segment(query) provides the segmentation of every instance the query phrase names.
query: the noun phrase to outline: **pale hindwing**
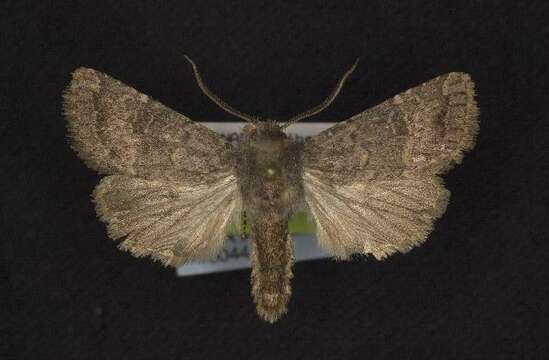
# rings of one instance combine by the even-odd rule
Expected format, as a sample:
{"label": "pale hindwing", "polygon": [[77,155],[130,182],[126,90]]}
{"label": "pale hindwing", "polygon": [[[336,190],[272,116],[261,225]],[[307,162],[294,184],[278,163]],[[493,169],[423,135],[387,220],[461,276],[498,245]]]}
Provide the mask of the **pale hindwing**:
{"label": "pale hindwing", "polygon": [[213,184],[186,186],[163,180],[151,180],[120,175],[108,176],[102,179],[93,194],[98,214],[107,225],[109,236],[113,239],[125,238],[119,246],[136,256],[149,256],[167,265],[178,266],[190,260],[203,260],[212,258],[222,249],[226,228],[232,217],[241,210],[236,177],[230,173],[226,173]]}
{"label": "pale hindwing", "polygon": [[439,178],[433,177],[421,179],[402,179],[374,181],[368,184],[358,183],[347,185],[335,185],[324,182],[308,170],[305,175],[305,194],[307,202],[317,226],[319,245],[330,254],[338,258],[345,259],[354,253],[371,254],[381,259],[395,252],[406,252],[423,242],[432,229],[434,220],[441,216],[446,209],[449,193],[443,186]]}
{"label": "pale hindwing", "polygon": [[478,112],[474,96],[474,86],[468,74],[461,73],[449,73],[417,86],[324,131],[305,142],[303,155],[305,199],[316,222],[320,244],[327,252],[342,259],[353,253],[372,254],[379,259],[396,251],[404,252],[423,241],[432,229],[433,221],[442,215],[445,210],[449,195],[437,175],[442,174],[461,162],[464,152],[473,148],[478,126]]}

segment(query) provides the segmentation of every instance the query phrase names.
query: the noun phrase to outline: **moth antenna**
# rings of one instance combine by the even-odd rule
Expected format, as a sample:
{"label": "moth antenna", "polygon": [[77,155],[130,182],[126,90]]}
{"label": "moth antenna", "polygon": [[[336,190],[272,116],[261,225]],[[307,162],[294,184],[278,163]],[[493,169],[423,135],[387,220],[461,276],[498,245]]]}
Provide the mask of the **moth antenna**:
{"label": "moth antenna", "polygon": [[359,62],[359,58],[357,58],[353,65],[344,74],[339,81],[337,85],[329,96],[320,104],[310,109],[291,118],[280,127],[285,128],[292,124],[311,116],[315,115],[319,113],[328,107],[335,99],[338,95],[347,79],[356,68]]}
{"label": "moth antenna", "polygon": [[227,112],[244,120],[253,124],[257,124],[257,119],[250,115],[242,112],[234,108],[228,104],[219,97],[212,92],[206,85],[202,79],[199,73],[198,69],[196,65],[192,59],[186,55],[184,55],[187,61],[191,64],[195,78],[199,87],[206,96],[211,99],[214,103]]}

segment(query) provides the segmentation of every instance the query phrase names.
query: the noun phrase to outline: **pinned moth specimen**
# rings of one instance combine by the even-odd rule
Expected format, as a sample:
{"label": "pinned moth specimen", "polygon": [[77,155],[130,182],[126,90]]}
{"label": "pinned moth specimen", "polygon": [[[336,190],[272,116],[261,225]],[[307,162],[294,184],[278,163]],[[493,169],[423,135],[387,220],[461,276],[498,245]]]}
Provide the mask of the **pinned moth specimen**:
{"label": "pinned moth specimen", "polygon": [[64,110],[68,120],[68,130],[73,148],[89,167],[105,175],[92,193],[98,215],[107,225],[109,237],[122,240],[119,246],[137,256],[149,256],[167,265],[177,267],[191,260],[212,259],[222,249],[228,224],[241,222],[244,214],[251,227],[251,291],[259,316],[270,323],[276,321],[286,312],[291,293],[293,246],[288,231],[288,220],[304,204],[316,226],[319,246],[334,258],[347,259],[353,254],[370,254],[379,260],[396,252],[406,252],[423,242],[433,228],[433,222],[444,213],[450,195],[439,176],[461,162],[464,152],[473,148],[478,125],[473,83],[468,74],[455,72],[442,75],[393,97],[344,121],[300,143],[287,136],[285,129],[298,121],[319,113],[335,99],[357,62],[344,74],[333,91],[321,104],[286,121],[277,121],[250,116],[225,103],[205,85],[194,62],[187,57],[200,88],[211,100],[229,113],[248,122],[237,145],[228,143],[217,133],[103,73],[89,68],[79,68],[73,72],[71,82],[64,94]]}

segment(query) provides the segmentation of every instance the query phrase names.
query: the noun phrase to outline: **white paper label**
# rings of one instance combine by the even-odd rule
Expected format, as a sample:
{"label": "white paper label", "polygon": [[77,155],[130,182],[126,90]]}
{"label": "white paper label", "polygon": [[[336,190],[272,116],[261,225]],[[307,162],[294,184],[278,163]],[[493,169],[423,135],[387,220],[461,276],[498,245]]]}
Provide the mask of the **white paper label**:
{"label": "white paper label", "polygon": [[[235,270],[249,268],[250,264],[249,251],[250,253],[250,240],[237,237],[231,237],[226,240],[224,248],[215,260],[203,262],[192,262],[178,268],[177,273],[178,276],[187,276]],[[308,235],[296,235],[292,236],[294,245],[294,254],[296,262],[325,258],[328,257],[316,244],[316,237]]]}

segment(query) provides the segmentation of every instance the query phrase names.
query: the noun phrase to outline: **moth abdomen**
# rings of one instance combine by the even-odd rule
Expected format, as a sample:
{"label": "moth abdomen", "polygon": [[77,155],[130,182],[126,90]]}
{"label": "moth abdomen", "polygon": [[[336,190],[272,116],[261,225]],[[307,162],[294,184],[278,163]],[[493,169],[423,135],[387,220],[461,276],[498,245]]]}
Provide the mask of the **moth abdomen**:
{"label": "moth abdomen", "polygon": [[252,271],[251,281],[253,286],[251,292],[256,306],[257,312],[265,321],[274,322],[287,312],[287,307],[291,294],[292,265],[294,261],[292,240],[289,236],[287,221],[273,222],[271,218],[265,216],[255,222],[252,226],[252,249],[251,253]]}

